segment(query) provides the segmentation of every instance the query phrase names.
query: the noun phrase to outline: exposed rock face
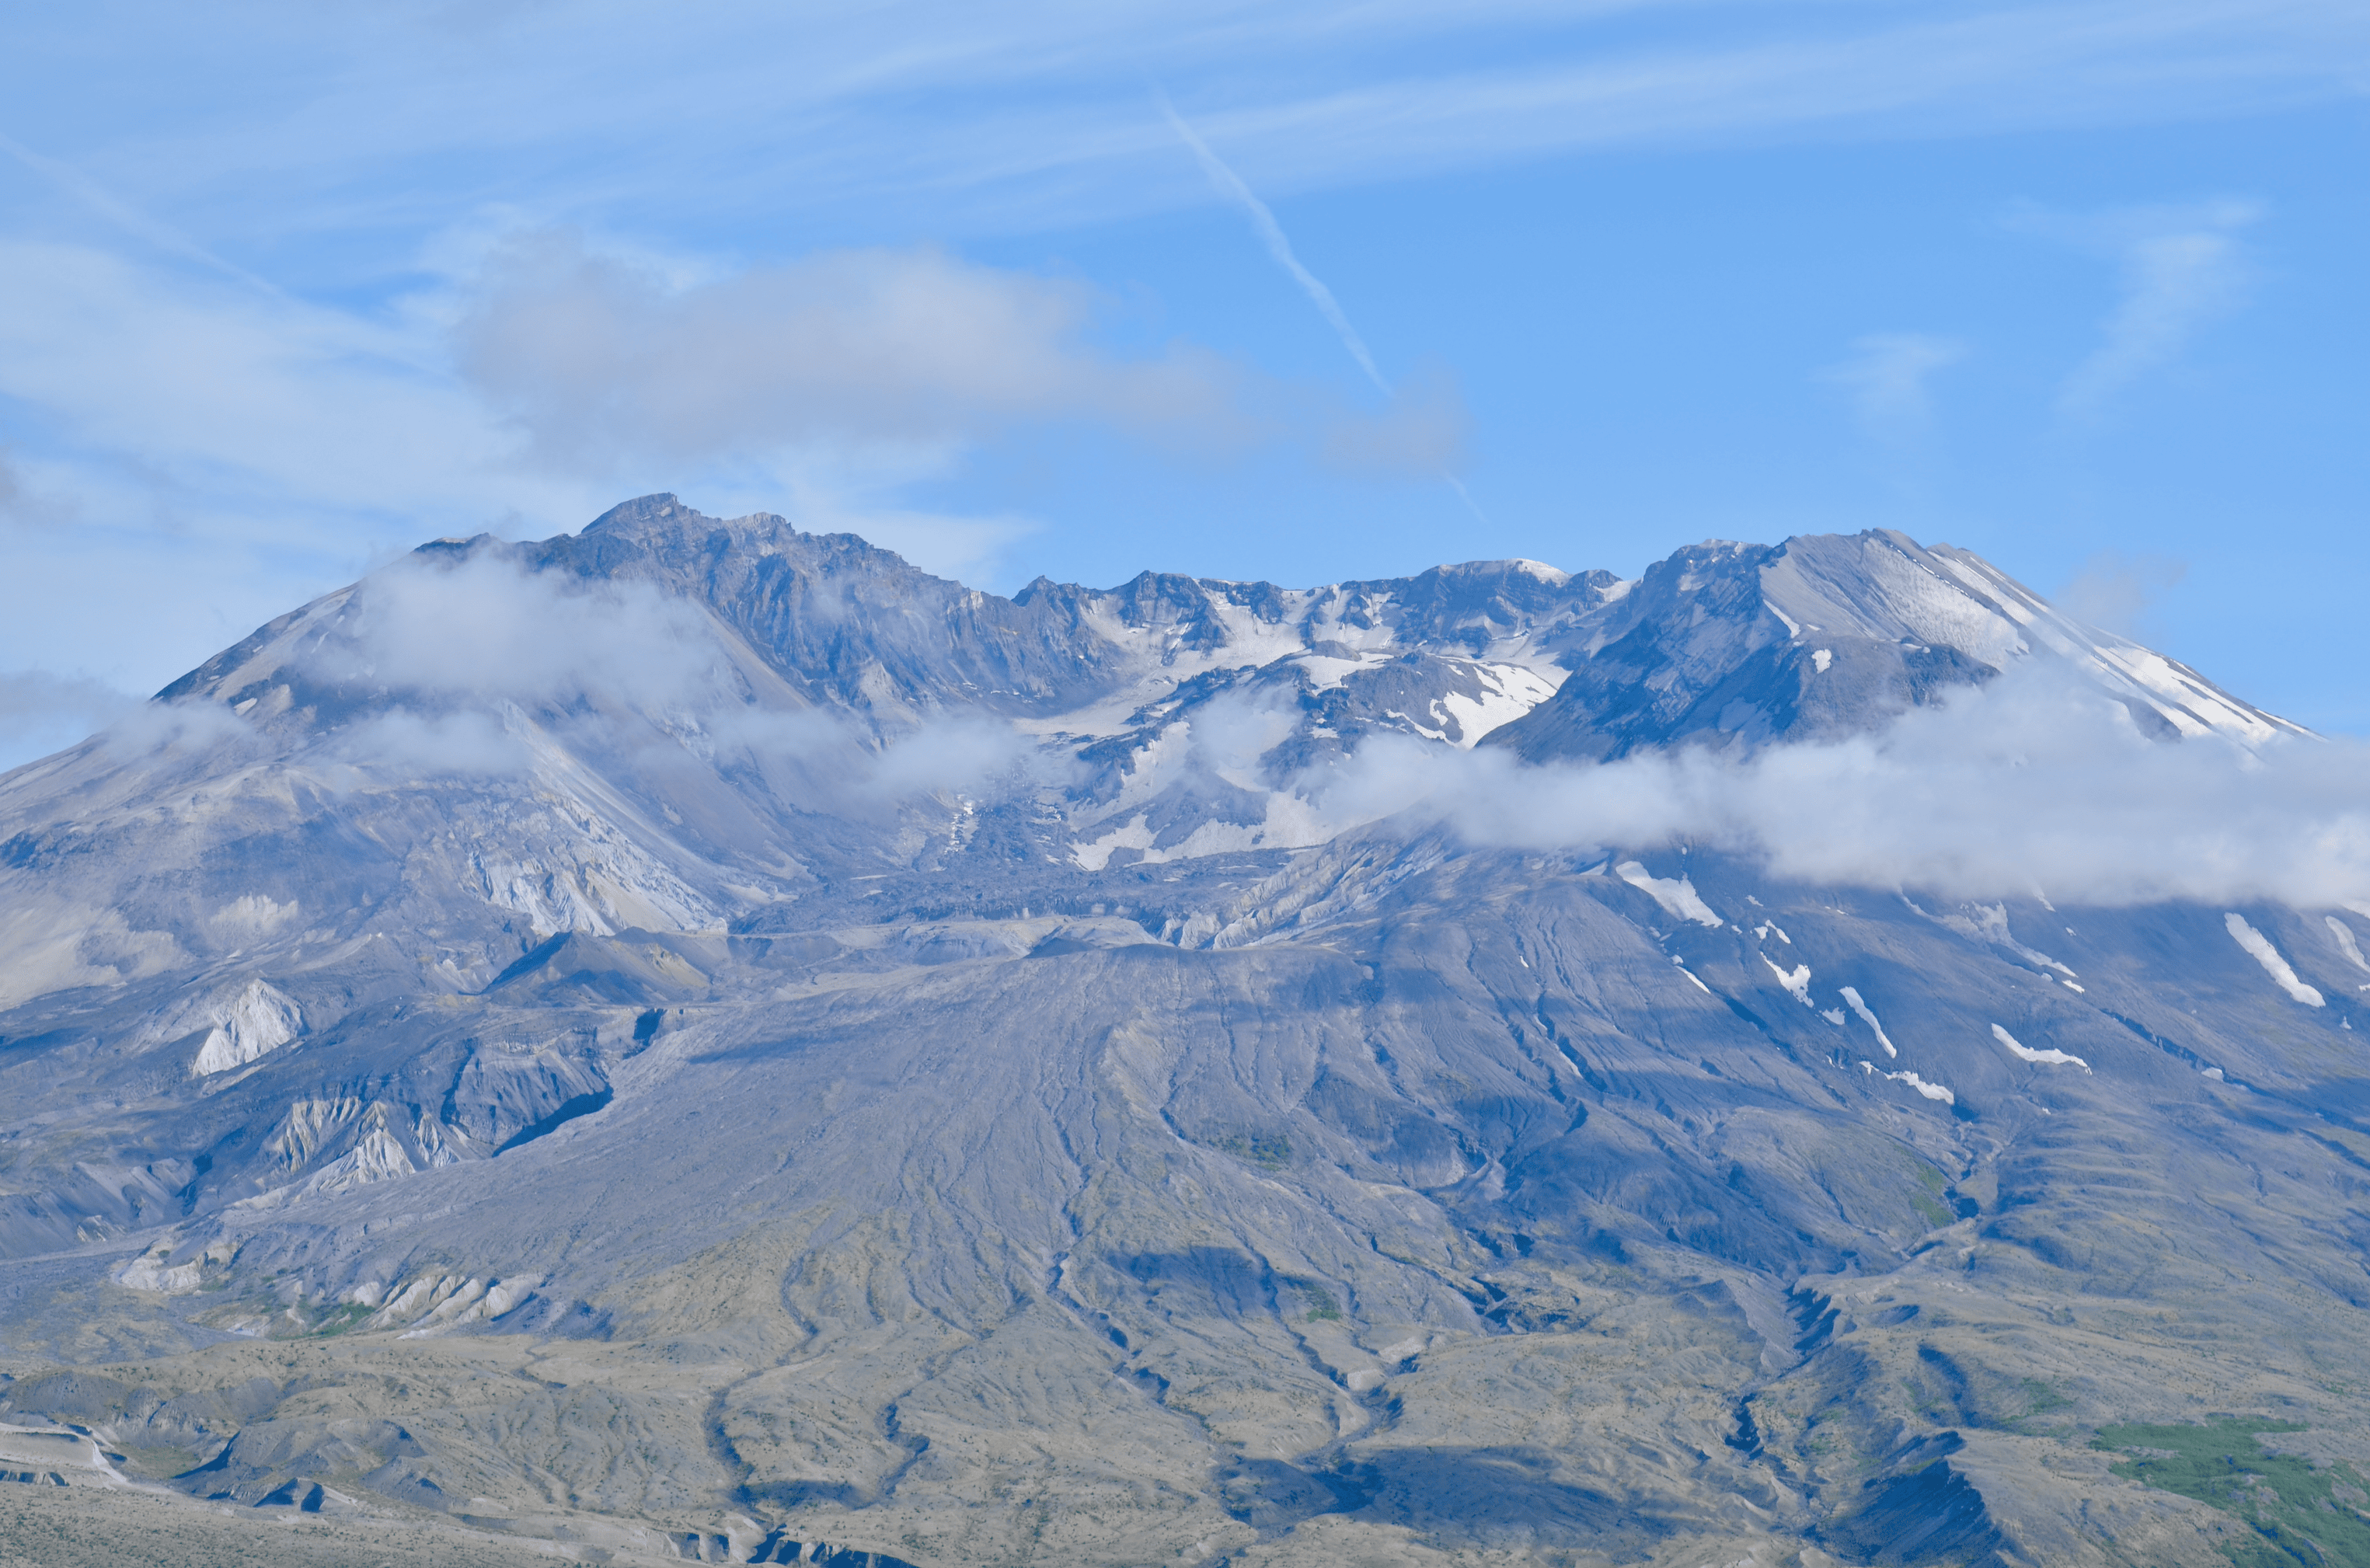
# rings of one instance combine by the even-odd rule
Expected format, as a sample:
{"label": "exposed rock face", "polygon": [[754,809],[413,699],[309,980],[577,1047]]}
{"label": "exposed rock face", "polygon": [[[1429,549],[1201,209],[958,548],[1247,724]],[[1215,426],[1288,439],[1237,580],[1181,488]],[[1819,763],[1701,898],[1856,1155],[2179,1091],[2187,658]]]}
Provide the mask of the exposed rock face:
{"label": "exposed rock face", "polygon": [[2233,698],[2186,667],[2137,645],[2071,621],[1980,558],[1946,546],[1926,550],[1898,532],[1795,538],[1775,547],[1715,543],[1686,548],[1655,566],[1602,617],[1555,698],[1496,732],[1492,740],[1532,760],[1561,756],[1601,758],[1673,743],[1756,744],[1778,738],[1823,738],[1865,728],[2033,655],[2062,662],[2116,695],[2146,729],[2169,737],[2219,732],[2258,740],[2295,728]]}
{"label": "exposed rock face", "polygon": [[1150,575],[1108,593],[1042,582],[1005,601],[773,518],[708,520],[658,496],[541,545],[453,542],[274,622],[165,692],[145,724],[0,778],[0,1363],[9,1419],[75,1422],[186,1494],[263,1509],[386,1511],[523,1538],[713,1561],[970,1562],[2211,1562],[2254,1524],[2120,1474],[2087,1441],[2103,1426],[2258,1414],[2320,1461],[2363,1456],[2370,1100],[2358,911],[1962,905],[1788,882],[1703,847],[1591,856],[1478,851],[1442,833],[1312,815],[1301,784],[1374,743],[1583,758],[1851,733],[2025,660],[2054,659],[2164,733],[2268,738],[2284,726],[2146,651],[2074,625],[1970,555],[1881,534],[1685,550],[1633,584],[1511,561],[1305,591]]}

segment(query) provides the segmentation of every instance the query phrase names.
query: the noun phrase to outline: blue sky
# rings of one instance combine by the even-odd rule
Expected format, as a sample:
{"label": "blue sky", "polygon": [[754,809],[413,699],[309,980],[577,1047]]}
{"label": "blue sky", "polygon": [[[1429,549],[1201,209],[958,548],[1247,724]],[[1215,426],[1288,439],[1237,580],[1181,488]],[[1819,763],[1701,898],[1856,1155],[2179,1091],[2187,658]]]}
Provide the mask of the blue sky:
{"label": "blue sky", "polygon": [[573,530],[615,500],[663,488],[717,513],[763,509],[868,536],[972,583],[1008,592],[1039,573],[1107,585],[1148,567],[1303,584],[1513,554],[1630,574],[1684,542],[1882,526],[1965,546],[2309,725],[2366,732],[2369,278],[2370,15],[2356,0],[1467,4],[652,6],[441,3],[372,6],[85,5],[12,17],[0,63],[0,764],[72,741],[123,691],[150,691],[261,621],[431,536]]}

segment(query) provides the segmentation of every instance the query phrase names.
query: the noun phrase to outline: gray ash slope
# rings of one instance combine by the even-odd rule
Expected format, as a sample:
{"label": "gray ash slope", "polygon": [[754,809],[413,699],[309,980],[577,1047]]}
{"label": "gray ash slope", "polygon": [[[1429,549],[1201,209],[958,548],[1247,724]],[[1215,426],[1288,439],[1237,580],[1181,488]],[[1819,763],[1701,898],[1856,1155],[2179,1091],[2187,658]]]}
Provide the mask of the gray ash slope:
{"label": "gray ash slope", "polygon": [[[2221,1562],[2231,1517],[2111,1474],[2086,1437],[2107,1424],[2284,1416],[2320,1458],[2370,1458],[2364,1407],[2370,1115],[2355,911],[1972,905],[1792,883],[1713,851],[1521,856],[1310,813],[1298,784],[1375,739],[1552,761],[1849,733],[2026,660],[2055,661],[2162,734],[2261,742],[2290,729],[2158,654],[2073,623],[1973,556],[1883,533],[1685,549],[1634,583],[1511,561],[1304,591],[1149,574],[1110,593],[1040,582],[1009,601],[929,577],[856,539],[701,516],[659,496],[541,545],[455,540],[278,620],[167,690],[143,723],[0,778],[0,1345],[11,1412],[82,1423],[180,1492],[248,1505],[303,1495],[627,1554],[656,1539],[747,1561],[820,1540],[915,1562]],[[2288,987],[2234,939],[2235,917],[2293,966]]]}

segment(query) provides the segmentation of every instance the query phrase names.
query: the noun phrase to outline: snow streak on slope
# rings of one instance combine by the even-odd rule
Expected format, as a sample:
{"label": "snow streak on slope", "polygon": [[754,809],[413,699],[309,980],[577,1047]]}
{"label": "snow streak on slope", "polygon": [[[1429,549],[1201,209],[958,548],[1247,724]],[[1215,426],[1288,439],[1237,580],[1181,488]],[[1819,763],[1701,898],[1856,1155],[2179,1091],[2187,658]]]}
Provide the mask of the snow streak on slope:
{"label": "snow streak on slope", "polygon": [[1857,989],[1846,985],[1840,991],[1840,995],[1853,1012],[1868,1025],[1889,1057],[1898,1057],[1898,1052],[1889,1038],[1876,1016],[1864,1001]]}
{"label": "snow streak on slope", "polygon": [[2225,915],[2226,928],[2241,948],[2252,956],[2277,986],[2295,1001],[2313,1008],[2325,1007],[2325,999],[2320,992],[2299,980],[2293,968],[2269,940],[2236,912]]}
{"label": "snow streak on slope", "polygon": [[2336,915],[2324,916],[2325,924],[2340,949],[2351,963],[2366,973],[2370,973],[2370,960],[2365,958],[2352,929]]}
{"label": "snow streak on slope", "polygon": [[2091,1070],[2087,1061],[2056,1048],[2034,1049],[2021,1043],[2003,1027],[1996,1023],[1991,1026],[1995,1038],[2018,1058],[2030,1063],[2054,1066],[2070,1065],[2081,1066],[2087,1074]]}
{"label": "snow streak on slope", "polygon": [[1915,1071],[1885,1072],[1865,1059],[1859,1063],[1864,1072],[1892,1081],[1902,1082],[1923,1098],[1947,1104],[1956,1104],[1956,1095],[1948,1086],[1924,1080]]}
{"label": "snow streak on slope", "polygon": [[2038,651],[2061,662],[2186,738],[2215,733],[2250,744],[2305,731],[2234,698],[2192,670],[2140,645],[2074,620],[1980,557],[1953,546],[1919,547],[1905,536],[1889,531],[1789,541],[1760,575],[1771,607],[1782,607],[1790,624],[1878,640],[1907,639],[1957,650],[2002,671]]}
{"label": "snow streak on slope", "polygon": [[1700,898],[1688,877],[1655,878],[1637,860],[1626,860],[1614,868],[1616,877],[1646,893],[1673,916],[1715,928],[1722,928],[1725,921]]}
{"label": "snow streak on slope", "polygon": [[1939,545],[1930,552],[1954,578],[1994,605],[2031,637],[2111,689],[2129,694],[2186,738],[2216,733],[2253,744],[2306,732],[2301,727],[2261,711],[2229,696],[2186,666],[2139,645],[2073,620],[1972,552]]}

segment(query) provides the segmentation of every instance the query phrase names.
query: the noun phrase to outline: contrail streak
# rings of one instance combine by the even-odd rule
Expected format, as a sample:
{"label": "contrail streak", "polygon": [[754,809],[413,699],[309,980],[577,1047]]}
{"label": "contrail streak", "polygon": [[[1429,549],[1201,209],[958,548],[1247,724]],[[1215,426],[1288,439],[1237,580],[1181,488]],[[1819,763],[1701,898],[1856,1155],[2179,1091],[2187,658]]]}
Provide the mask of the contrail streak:
{"label": "contrail streak", "polygon": [[[1155,88],[1155,96],[1169,125],[1194,153],[1213,183],[1245,210],[1272,259],[1294,280],[1337,333],[1342,344],[1373,386],[1387,398],[1396,394],[1329,288],[1300,261],[1271,209],[1179,114],[1165,94]],[[1462,481],[1444,469],[1440,474],[1478,522],[1488,520]]]}
{"label": "contrail streak", "polygon": [[0,133],[0,150],[122,229],[158,248],[211,268],[274,298],[285,298],[281,290],[264,279],[221,258],[172,227],[153,219],[114,197],[107,190],[69,165],[35,152],[5,133]]}
{"label": "contrail streak", "polygon": [[1165,94],[1157,94],[1159,105],[1169,124],[1194,153],[1214,183],[1246,211],[1273,259],[1292,276],[1336,331],[1342,343],[1372,384],[1387,397],[1393,390],[1330,290],[1298,259],[1288,239],[1267,204],[1221,159],[1170,104]]}

